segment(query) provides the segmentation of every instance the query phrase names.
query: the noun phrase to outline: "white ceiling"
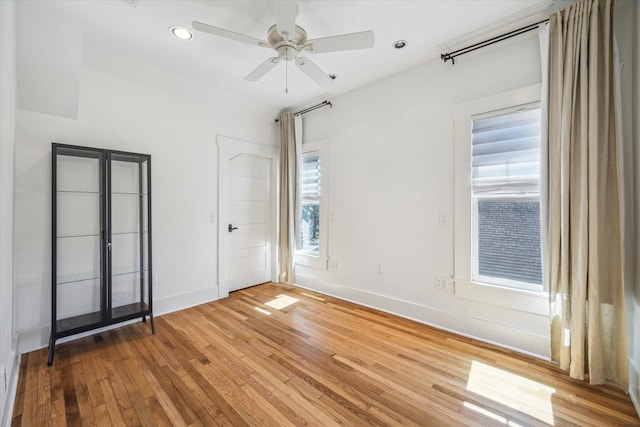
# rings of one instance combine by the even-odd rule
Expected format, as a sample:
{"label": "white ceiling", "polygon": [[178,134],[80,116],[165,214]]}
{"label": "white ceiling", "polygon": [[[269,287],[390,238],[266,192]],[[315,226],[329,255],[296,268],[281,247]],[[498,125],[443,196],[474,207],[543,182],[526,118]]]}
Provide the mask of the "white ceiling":
{"label": "white ceiling", "polygon": [[[203,33],[197,33],[194,40],[182,41],[170,36],[169,27],[179,25],[191,28],[192,21],[196,20],[265,40],[267,30],[274,22],[272,0],[235,0],[231,1],[191,0],[21,0],[21,6],[56,17],[82,30],[84,45],[101,46],[90,53],[94,59],[102,52],[116,52],[123,57],[130,57],[141,63],[171,71],[191,80],[279,109],[301,105],[308,101],[337,95],[422,63],[436,59],[445,47],[470,39],[473,34],[487,34],[491,29],[504,30],[505,24],[519,23],[550,9],[555,3],[551,0],[392,0],[356,1],[298,0],[298,16],[296,23],[306,30],[310,39],[373,29],[376,41],[373,49],[309,55],[317,65],[328,73],[334,73],[339,77],[327,88],[321,88],[290,63],[286,71],[283,62],[258,82],[246,82],[242,78],[273,54],[272,50],[249,45]],[[397,50],[392,47],[393,41],[405,39],[409,44],[404,50]],[[115,63],[112,56],[102,61],[113,67],[126,67],[131,65]],[[287,71],[289,92],[285,95],[285,76]]]}

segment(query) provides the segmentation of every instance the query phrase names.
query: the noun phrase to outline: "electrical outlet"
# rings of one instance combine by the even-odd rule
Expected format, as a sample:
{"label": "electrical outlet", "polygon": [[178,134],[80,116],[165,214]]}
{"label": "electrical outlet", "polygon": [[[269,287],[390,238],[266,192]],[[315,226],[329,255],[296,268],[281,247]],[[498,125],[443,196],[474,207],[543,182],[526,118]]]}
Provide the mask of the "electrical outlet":
{"label": "electrical outlet", "polygon": [[434,281],[434,285],[435,289],[436,289],[451,293],[453,291],[452,289],[451,282],[449,278],[436,276]]}
{"label": "electrical outlet", "polygon": [[338,261],[334,259],[330,259],[329,264],[331,270],[338,270]]}
{"label": "electrical outlet", "polygon": [[376,265],[376,271],[378,275],[383,275],[383,266],[381,262],[378,262]]}
{"label": "electrical outlet", "polygon": [[439,212],[438,217],[438,224],[441,226],[443,226],[447,224],[447,212],[442,211],[444,212]]}

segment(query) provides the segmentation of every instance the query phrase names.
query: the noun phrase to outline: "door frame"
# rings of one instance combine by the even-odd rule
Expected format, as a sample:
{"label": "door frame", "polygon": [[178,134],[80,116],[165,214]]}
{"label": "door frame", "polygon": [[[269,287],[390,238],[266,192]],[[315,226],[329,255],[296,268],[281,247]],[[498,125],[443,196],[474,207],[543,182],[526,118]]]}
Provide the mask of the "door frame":
{"label": "door frame", "polygon": [[271,280],[274,280],[274,275],[276,271],[276,235],[276,224],[277,212],[276,208],[277,182],[277,172],[279,168],[279,151],[277,147],[259,144],[224,136],[217,135],[218,153],[218,300],[229,296],[229,269],[230,241],[227,228],[229,223],[230,209],[229,203],[230,189],[230,172],[229,161],[239,155],[245,154],[263,157],[271,160],[268,194],[268,223],[270,227],[268,238],[270,243],[271,261]]}

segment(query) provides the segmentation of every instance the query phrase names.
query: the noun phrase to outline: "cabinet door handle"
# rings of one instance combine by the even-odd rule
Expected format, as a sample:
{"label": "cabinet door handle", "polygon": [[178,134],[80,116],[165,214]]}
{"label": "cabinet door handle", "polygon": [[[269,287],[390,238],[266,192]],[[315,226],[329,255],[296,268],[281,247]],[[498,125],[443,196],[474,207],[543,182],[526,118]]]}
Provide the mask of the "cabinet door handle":
{"label": "cabinet door handle", "polygon": [[228,225],[228,230],[229,232],[233,232],[234,230],[238,230],[238,227],[235,227],[231,224]]}

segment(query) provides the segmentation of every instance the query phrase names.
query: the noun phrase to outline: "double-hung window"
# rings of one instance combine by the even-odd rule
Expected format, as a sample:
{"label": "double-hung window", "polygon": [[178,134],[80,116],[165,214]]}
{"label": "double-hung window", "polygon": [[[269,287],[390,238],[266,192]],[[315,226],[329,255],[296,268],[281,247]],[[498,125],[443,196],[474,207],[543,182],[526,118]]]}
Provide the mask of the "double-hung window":
{"label": "double-hung window", "polygon": [[538,102],[509,110],[493,112],[472,117],[471,178],[472,232],[472,280],[479,282],[530,290],[542,290],[540,231],[540,107]]}
{"label": "double-hung window", "polygon": [[296,256],[296,264],[302,266],[323,269],[327,269],[328,251],[328,225],[327,216],[328,202],[327,198],[328,178],[328,141],[323,140],[302,144],[301,166],[299,176],[299,189],[300,189],[298,218],[298,238]]}
{"label": "double-hung window", "polygon": [[302,164],[300,178],[301,198],[299,249],[303,253],[309,255],[318,256],[320,249],[320,198],[322,189],[321,186],[321,160],[319,152],[311,152],[302,154]]}

